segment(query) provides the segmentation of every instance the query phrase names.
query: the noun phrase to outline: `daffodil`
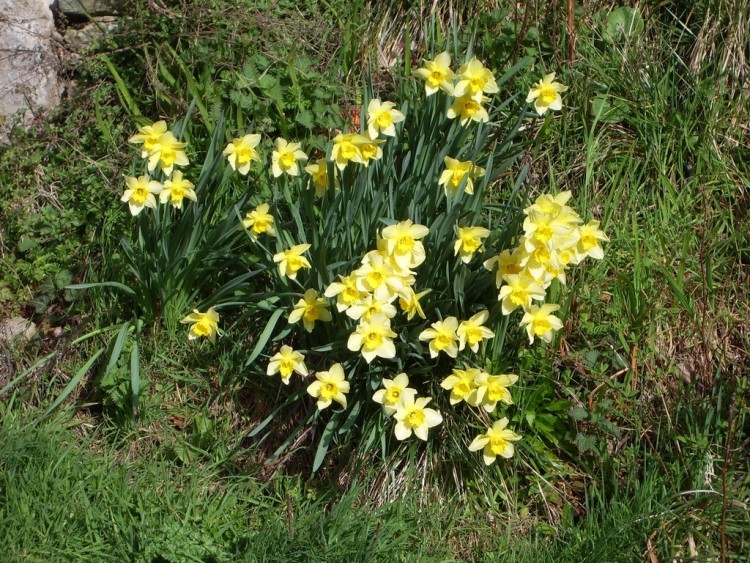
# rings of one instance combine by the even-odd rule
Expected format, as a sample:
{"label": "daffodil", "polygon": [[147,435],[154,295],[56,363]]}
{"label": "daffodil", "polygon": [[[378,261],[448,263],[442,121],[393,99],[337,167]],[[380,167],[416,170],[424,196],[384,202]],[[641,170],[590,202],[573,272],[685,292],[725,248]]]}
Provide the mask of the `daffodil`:
{"label": "daffodil", "polygon": [[[320,158],[313,163],[307,165],[304,169],[312,178],[312,180],[315,190],[315,196],[321,198],[324,196],[329,186],[329,179],[327,162],[324,158]],[[338,188],[339,182],[334,173],[334,187]]]}
{"label": "daffodil", "polygon": [[141,158],[147,158],[154,146],[159,140],[162,135],[167,132],[167,125],[165,121],[161,120],[149,125],[147,125],[139,128],[138,134],[132,136],[128,141],[129,143],[142,145]]}
{"label": "daffodil", "polygon": [[467,227],[457,227],[457,237],[454,246],[454,255],[459,255],[463,263],[469,263],[476,252],[482,248],[483,239],[490,235],[490,231],[483,227],[473,226]]}
{"label": "daffodil", "polygon": [[188,339],[192,340],[203,337],[207,337],[211,343],[215,343],[216,335],[220,332],[218,328],[219,315],[212,306],[204,314],[196,309],[190,314],[180,321],[184,324],[190,324]]}
{"label": "daffodil", "polygon": [[264,203],[259,205],[253,210],[247,213],[245,219],[243,219],[243,226],[248,229],[252,240],[256,240],[262,234],[267,234],[270,236],[276,236],[273,217],[269,212],[270,207],[268,203]]}
{"label": "daffodil", "polygon": [[394,317],[397,311],[395,307],[388,302],[379,300],[372,294],[368,294],[367,296],[347,309],[346,315],[355,320],[363,319],[370,320],[374,315],[381,314],[390,319]]}
{"label": "daffodil", "polygon": [[420,240],[429,234],[429,228],[423,225],[414,223],[410,220],[406,220],[387,227],[382,231],[382,236],[385,242],[387,251],[392,258],[398,265],[402,269],[415,268],[424,262],[425,258],[425,250],[423,244]]}
{"label": "daffodil", "polygon": [[508,388],[518,381],[518,376],[514,374],[491,375],[486,373],[482,373],[475,378],[475,389],[467,401],[474,406],[481,406],[488,412],[493,412],[498,402],[502,402],[508,405],[512,404],[512,397]]}
{"label": "daffodil", "polygon": [[399,305],[401,309],[407,316],[407,320],[411,320],[416,315],[423,319],[427,319],[420,303],[420,299],[432,290],[428,289],[416,294],[412,288],[407,286],[402,291],[399,298]]}
{"label": "daffodil", "polygon": [[151,173],[158,164],[166,176],[170,176],[175,165],[182,166],[188,165],[189,161],[184,149],[188,143],[178,141],[174,136],[172,132],[168,131],[160,136],[158,140],[153,146],[149,154],[147,168]]}
{"label": "daffodil", "polygon": [[361,291],[374,293],[376,297],[382,301],[391,301],[392,296],[399,294],[404,286],[404,280],[400,272],[393,267],[389,259],[376,252],[369,252],[361,267],[354,271],[354,274],[357,279],[357,288]]}
{"label": "daffodil", "polygon": [[459,339],[459,350],[463,350],[467,345],[473,352],[477,353],[479,345],[484,339],[490,339],[494,337],[494,332],[483,325],[489,319],[489,313],[486,309],[472,316],[470,319],[461,322],[458,327],[456,333]]}
{"label": "daffodil", "polygon": [[462,401],[468,401],[472,394],[476,389],[476,379],[482,372],[476,368],[469,368],[465,370],[454,368],[451,375],[445,378],[440,384],[443,389],[451,391],[449,401],[452,406]]}
{"label": "daffodil", "polygon": [[342,407],[346,408],[347,404],[346,394],[350,389],[350,384],[346,380],[342,366],[338,363],[332,365],[329,371],[320,371],[315,374],[316,380],[307,387],[307,393],[317,399],[317,409],[322,410],[330,406],[334,400],[339,403]]}
{"label": "daffodil", "polygon": [[475,165],[470,161],[462,161],[446,156],[444,159],[445,168],[441,174],[438,184],[444,186],[446,196],[451,195],[456,195],[461,184],[465,180],[464,192],[473,196],[474,190],[473,180],[482,177],[485,173],[484,169]]}
{"label": "daffodil", "polygon": [[524,213],[527,215],[532,211],[536,211],[541,213],[558,216],[566,205],[566,203],[572,198],[572,192],[568,190],[555,195],[547,194],[540,194],[532,205],[524,209]]}
{"label": "daffodil", "polygon": [[162,186],[159,182],[152,180],[149,176],[145,175],[137,178],[128,176],[124,176],[127,188],[121,197],[121,201],[128,203],[129,209],[132,215],[136,216],[142,211],[144,207],[156,208],[156,199],[154,194],[158,194],[162,191]]}
{"label": "daffodil", "polygon": [[341,282],[332,282],[325,290],[324,295],[329,298],[337,297],[337,310],[341,312],[346,310],[360,301],[366,294],[358,289],[356,283],[356,277],[352,276],[345,276],[339,275]]}
{"label": "daffodil", "polygon": [[483,263],[484,267],[491,272],[497,267],[496,278],[496,285],[499,289],[503,282],[504,275],[519,274],[523,269],[521,263],[524,252],[522,248],[517,248],[512,252],[508,249],[503,250],[501,253],[487,260]]}
{"label": "daffodil", "polygon": [[524,220],[523,226],[525,237],[525,248],[527,252],[533,252],[535,248],[541,245],[550,244],[556,247],[560,247],[563,240],[571,234],[572,229],[570,224],[558,219],[558,215],[542,213],[536,210],[532,209]]}
{"label": "daffodil", "polygon": [[183,178],[182,171],[175,171],[171,179],[168,179],[164,182],[163,189],[160,193],[160,202],[165,203],[170,202],[174,208],[182,209],[183,200],[186,198],[193,201],[197,201],[197,197],[194,190],[194,184]]}
{"label": "daffodil", "polygon": [[289,143],[284,138],[278,137],[274,143],[275,149],[272,153],[272,172],[274,177],[278,177],[285,173],[291,176],[298,176],[300,172],[298,162],[308,160],[308,156],[300,149],[300,144],[296,142]]}
{"label": "daffodil", "polygon": [[335,162],[339,170],[343,170],[349,162],[364,163],[360,145],[367,143],[371,143],[369,137],[359,134],[348,133],[348,134],[339,133],[333,140],[333,145],[331,155],[331,160]]}
{"label": "daffodil", "polygon": [[465,95],[455,99],[454,102],[447,111],[447,118],[452,119],[459,118],[460,125],[464,126],[470,121],[479,123],[489,121],[489,114],[482,104],[490,100],[486,97],[482,97],[478,100],[470,95]]}
{"label": "daffodil", "polygon": [[563,325],[561,319],[551,314],[561,307],[555,304],[545,304],[540,307],[533,305],[524,309],[525,313],[520,323],[520,326],[526,326],[526,330],[529,337],[530,345],[534,340],[536,336],[549,343],[552,339],[555,331],[560,330]]}
{"label": "daffodil", "polygon": [[600,242],[606,242],[610,240],[605,233],[599,229],[600,222],[593,220],[588,223],[579,227],[579,239],[577,249],[582,256],[587,256],[596,259],[602,259],[604,255]]}
{"label": "daffodil", "polygon": [[458,327],[458,321],[456,317],[451,316],[442,321],[432,323],[431,328],[423,330],[418,337],[420,341],[430,341],[429,346],[430,354],[432,358],[436,358],[441,351],[453,358],[457,357],[458,349],[457,343],[458,339],[456,331]]}
{"label": "daffodil", "polygon": [[416,398],[413,396],[404,396],[401,402],[397,405],[394,417],[397,422],[394,428],[394,432],[397,439],[401,441],[410,437],[412,433],[422,440],[427,440],[429,428],[434,427],[442,423],[443,419],[439,412],[426,406],[432,399],[428,397]]}
{"label": "daffodil", "polygon": [[514,432],[506,428],[509,421],[506,417],[494,422],[493,426],[488,428],[486,434],[481,434],[475,438],[469,446],[469,451],[474,451],[483,450],[483,458],[486,465],[492,464],[498,456],[508,459],[512,457],[514,453],[514,442],[523,438]]}
{"label": "daffodil", "polygon": [[426,95],[429,96],[435,93],[440,89],[450,94],[453,89],[452,82],[456,76],[450,68],[451,58],[447,52],[442,52],[436,56],[433,60],[425,62],[425,66],[414,71],[413,74],[425,81],[425,85]]}
{"label": "daffodil", "polygon": [[385,315],[377,314],[372,316],[369,320],[361,320],[354,333],[350,335],[347,344],[349,350],[355,352],[360,351],[368,364],[376,357],[389,359],[395,357],[396,350],[392,339],[398,335],[391,330],[390,321]]}
{"label": "daffodil", "polygon": [[473,98],[477,101],[481,101],[482,95],[485,94],[497,93],[499,90],[492,72],[488,69],[474,56],[470,61],[461,66],[459,72],[460,77],[454,88],[454,96],[459,97],[467,95]]}
{"label": "daffodil", "polygon": [[502,277],[506,284],[501,287],[498,298],[501,302],[501,307],[503,315],[508,315],[520,307],[530,307],[533,300],[543,301],[546,296],[545,290],[528,274],[511,274]]}
{"label": "daffodil", "polygon": [[392,416],[396,411],[399,404],[403,401],[405,397],[413,400],[417,392],[415,389],[408,387],[409,383],[409,379],[406,373],[400,373],[393,380],[384,378],[381,383],[383,389],[376,391],[372,398],[376,402],[382,405],[387,416]]}
{"label": "daffodil", "polygon": [[223,152],[233,170],[237,170],[240,174],[245,175],[249,172],[250,166],[253,161],[260,162],[260,158],[255,148],[260,142],[261,138],[261,134],[247,134],[240,138],[235,138],[229,143]]}
{"label": "daffodil", "polygon": [[273,261],[278,264],[280,274],[295,280],[299,270],[303,268],[311,268],[310,262],[302,254],[306,252],[312,246],[306,243],[293,246],[289,249],[278,253],[273,256]]}
{"label": "daffodil", "polygon": [[275,355],[271,357],[267,369],[267,375],[271,376],[279,373],[285,386],[289,384],[291,377],[295,372],[305,378],[308,374],[308,370],[304,362],[304,356],[301,352],[293,350],[291,346],[283,345]]}
{"label": "daffodil", "polygon": [[362,157],[362,163],[365,167],[369,166],[370,161],[375,160],[380,160],[384,154],[380,145],[386,141],[382,139],[377,139],[369,140],[368,138],[368,142],[361,143],[358,148]]}
{"label": "daffodil", "polygon": [[395,123],[402,122],[405,118],[403,113],[395,109],[396,104],[390,101],[382,102],[378,99],[371,99],[367,107],[368,117],[368,132],[371,139],[376,139],[380,133],[386,136],[396,137]]}
{"label": "daffodil", "polygon": [[542,115],[549,109],[558,111],[562,109],[562,99],[560,93],[565,92],[568,88],[562,84],[554,81],[555,77],[555,73],[551,73],[546,75],[535,85],[531,88],[525,102],[530,103],[534,102],[535,109],[539,115]]}
{"label": "daffodil", "polygon": [[312,332],[316,321],[329,322],[333,319],[329,309],[329,304],[327,300],[323,298],[319,298],[316,290],[311,288],[306,291],[303,298],[298,301],[289,317],[289,323],[293,324],[302,320],[304,327],[308,332]]}

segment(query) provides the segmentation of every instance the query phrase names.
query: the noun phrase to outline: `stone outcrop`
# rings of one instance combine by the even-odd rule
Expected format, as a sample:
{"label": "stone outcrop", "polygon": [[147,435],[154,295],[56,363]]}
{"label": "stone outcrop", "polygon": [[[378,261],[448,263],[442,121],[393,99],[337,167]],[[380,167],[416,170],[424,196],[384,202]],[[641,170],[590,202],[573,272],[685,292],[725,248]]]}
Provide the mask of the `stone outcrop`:
{"label": "stone outcrop", "polygon": [[49,0],[0,0],[0,143],[6,142],[11,126],[16,124],[27,125],[37,115],[58,105],[63,88],[58,76],[60,61],[58,54],[60,38],[56,32]]}
{"label": "stone outcrop", "polygon": [[58,9],[67,16],[78,16],[83,17],[94,16],[117,15],[122,14],[126,9],[129,2],[126,0],[59,0]]}

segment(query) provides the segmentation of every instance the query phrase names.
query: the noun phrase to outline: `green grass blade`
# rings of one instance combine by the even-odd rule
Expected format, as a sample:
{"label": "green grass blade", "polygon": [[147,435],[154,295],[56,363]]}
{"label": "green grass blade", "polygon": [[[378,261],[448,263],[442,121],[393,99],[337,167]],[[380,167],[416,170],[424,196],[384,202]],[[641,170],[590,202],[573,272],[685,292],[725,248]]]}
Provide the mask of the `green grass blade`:
{"label": "green grass blade", "polygon": [[70,394],[89,370],[94,363],[104,351],[106,349],[102,348],[97,351],[75,375],[66,386],[58,397],[49,408],[45,411],[44,416],[46,417],[60,405]]}

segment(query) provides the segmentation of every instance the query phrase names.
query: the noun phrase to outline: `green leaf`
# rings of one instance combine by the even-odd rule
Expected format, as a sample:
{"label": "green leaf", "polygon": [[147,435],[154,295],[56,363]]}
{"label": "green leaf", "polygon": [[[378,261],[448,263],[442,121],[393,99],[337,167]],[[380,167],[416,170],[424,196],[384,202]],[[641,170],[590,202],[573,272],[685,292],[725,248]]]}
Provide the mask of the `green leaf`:
{"label": "green leaf", "polygon": [[138,397],[140,389],[140,366],[139,364],[140,360],[138,342],[135,337],[132,344],[130,360],[131,391],[133,415],[135,416],[137,407]]}
{"label": "green leaf", "polygon": [[314,459],[312,471],[314,473],[321,467],[331,443],[333,437],[335,433],[336,424],[340,416],[340,411],[333,415],[331,419],[326,426],[322,434]]}
{"label": "green leaf", "polygon": [[251,365],[260,354],[269,340],[279,318],[284,314],[285,310],[282,308],[277,308],[267,323],[263,331],[260,335],[252,352],[245,364],[247,366]]}
{"label": "green leaf", "polygon": [[78,384],[101,354],[106,350],[102,348],[99,349],[73,377],[63,390],[61,394],[45,412],[44,416],[48,416],[53,411],[66,399]]}
{"label": "green leaf", "polygon": [[580,406],[575,406],[577,407],[573,407],[569,410],[569,414],[575,421],[581,421],[585,420],[589,417],[589,413],[585,408]]}
{"label": "green leaf", "polygon": [[644,22],[639,10],[624,6],[615,9],[608,15],[605,36],[609,40],[617,41],[639,36],[644,31]]}

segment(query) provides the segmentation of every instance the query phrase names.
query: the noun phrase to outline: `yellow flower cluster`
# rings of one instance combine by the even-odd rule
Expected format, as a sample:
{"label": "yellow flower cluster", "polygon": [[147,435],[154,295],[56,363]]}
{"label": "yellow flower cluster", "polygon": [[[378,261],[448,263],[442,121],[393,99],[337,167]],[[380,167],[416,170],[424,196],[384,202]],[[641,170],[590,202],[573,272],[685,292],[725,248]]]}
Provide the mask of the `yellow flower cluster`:
{"label": "yellow flower cluster", "polygon": [[[508,405],[514,404],[508,388],[518,381],[518,376],[514,374],[491,375],[477,368],[470,368],[462,369],[454,368],[452,373],[441,382],[441,387],[451,392],[449,402],[453,405],[464,402],[473,407],[480,407],[489,413],[494,412],[499,402]],[[477,436],[469,447],[469,451],[476,451],[483,448],[483,458],[487,465],[493,463],[498,455],[505,458],[511,458],[515,450],[512,442],[520,440],[521,436],[507,429],[508,418],[503,418],[488,429],[487,433]]]}
{"label": "yellow flower cluster", "polygon": [[435,358],[442,352],[455,359],[458,353],[468,346],[474,353],[478,352],[479,345],[483,340],[494,338],[494,333],[483,324],[489,319],[489,313],[486,309],[466,320],[459,322],[456,317],[451,316],[442,321],[433,322],[431,327],[422,331],[418,337],[420,341],[429,341],[430,357]]}
{"label": "yellow flower cluster", "polygon": [[562,329],[562,321],[553,314],[560,306],[552,304],[533,304],[546,300],[546,290],[556,278],[563,286],[566,282],[566,270],[572,265],[577,265],[587,257],[598,259],[604,258],[601,242],[609,240],[604,232],[600,230],[598,221],[591,221],[584,225],[579,215],[567,204],[572,195],[569,190],[554,196],[546,194],[538,196],[534,204],[525,209],[524,233],[515,249],[507,250],[484,262],[485,268],[491,271],[496,270],[496,285],[500,291],[498,296],[503,314],[508,315],[520,308],[525,312],[520,324],[525,327],[531,344],[538,337],[549,343],[557,330]]}
{"label": "yellow flower cluster", "polygon": [[194,184],[184,178],[181,171],[173,171],[174,165],[181,166],[190,164],[184,150],[187,144],[177,141],[173,133],[167,130],[166,121],[159,121],[153,124],[140,127],[138,133],[129,139],[129,143],[142,145],[141,157],[148,159],[147,170],[152,173],[158,165],[167,179],[162,183],[152,179],[148,174],[137,177],[125,176],[126,188],[120,200],[129,204],[129,210],[134,217],[146,207],[155,208],[157,203],[155,195],[158,195],[161,203],[170,203],[174,208],[181,209],[185,198],[197,201]]}
{"label": "yellow flower cluster", "polygon": [[427,97],[441,90],[455,98],[447,113],[448,118],[452,119],[459,118],[460,124],[464,127],[469,121],[478,122],[485,122],[489,121],[489,115],[484,105],[491,100],[484,94],[493,94],[499,91],[493,73],[487,68],[475,57],[460,67],[457,74],[450,69],[451,57],[447,52],[442,52],[432,60],[425,62],[425,66],[414,71],[414,75],[424,80]]}
{"label": "yellow flower cluster", "polygon": [[391,328],[391,320],[398,313],[393,303],[398,300],[401,309],[409,320],[416,315],[425,318],[418,300],[427,292],[415,293],[413,287],[416,282],[416,274],[413,270],[425,261],[425,249],[421,240],[430,233],[428,227],[405,220],[384,228],[377,241],[377,249],[369,252],[362,258],[360,267],[347,275],[339,275],[340,281],[331,283],[325,290],[325,296],[329,298],[336,297],[337,310],[360,322],[348,339],[347,346],[349,350],[361,353],[369,364],[375,357],[394,358],[396,352],[393,340],[397,335]]}
{"label": "yellow flower cluster", "polygon": [[393,379],[384,378],[381,383],[383,388],[377,391],[372,397],[374,401],[382,405],[386,415],[395,419],[394,434],[398,440],[405,440],[413,434],[422,440],[427,440],[429,429],[440,424],[443,419],[439,411],[425,407],[432,399],[428,397],[416,397],[417,390],[409,387],[409,381],[407,373],[400,373]]}

